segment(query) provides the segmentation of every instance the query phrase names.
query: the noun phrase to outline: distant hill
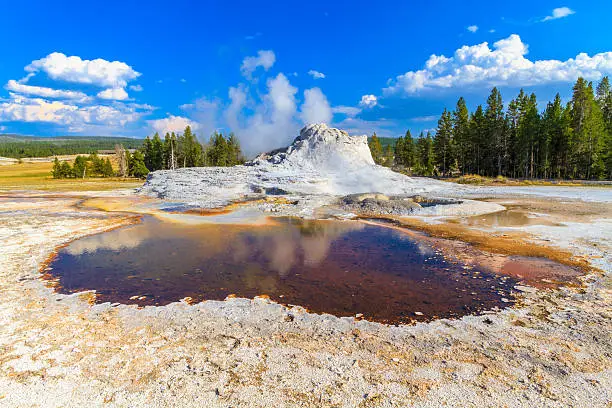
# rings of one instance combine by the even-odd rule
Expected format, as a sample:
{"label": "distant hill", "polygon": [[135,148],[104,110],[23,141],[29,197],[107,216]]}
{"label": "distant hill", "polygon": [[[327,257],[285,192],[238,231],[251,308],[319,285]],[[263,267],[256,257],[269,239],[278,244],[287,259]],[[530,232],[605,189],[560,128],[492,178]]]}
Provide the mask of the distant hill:
{"label": "distant hill", "polygon": [[86,154],[96,153],[101,150],[112,150],[118,143],[128,149],[140,149],[143,145],[145,139],[138,139],[123,137],[95,136],[69,136],[47,137],[26,136],[11,134],[0,134],[0,156],[14,158],[39,157],[44,157],[57,155]]}

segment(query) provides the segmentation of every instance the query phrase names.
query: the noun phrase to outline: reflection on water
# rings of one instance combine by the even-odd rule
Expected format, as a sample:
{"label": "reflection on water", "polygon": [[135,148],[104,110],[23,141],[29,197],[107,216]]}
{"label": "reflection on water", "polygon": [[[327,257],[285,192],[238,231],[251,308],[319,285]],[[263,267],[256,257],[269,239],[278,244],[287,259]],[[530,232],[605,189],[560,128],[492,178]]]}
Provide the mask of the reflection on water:
{"label": "reflection on water", "polygon": [[91,289],[96,289],[97,300],[145,305],[163,305],[189,296],[195,300],[224,299],[230,294],[250,298],[264,293],[280,303],[300,305],[314,312],[350,316],[361,313],[368,319],[385,322],[405,322],[413,318],[422,320],[434,317],[452,317],[508,304],[501,302],[514,282],[447,261],[429,246],[397,230],[350,221],[303,221],[281,219],[264,226],[206,224],[194,226],[161,221],[152,217],[145,217],[143,223],[80,239],[61,249],[51,265],[50,276],[59,280],[58,290],[68,293]]}

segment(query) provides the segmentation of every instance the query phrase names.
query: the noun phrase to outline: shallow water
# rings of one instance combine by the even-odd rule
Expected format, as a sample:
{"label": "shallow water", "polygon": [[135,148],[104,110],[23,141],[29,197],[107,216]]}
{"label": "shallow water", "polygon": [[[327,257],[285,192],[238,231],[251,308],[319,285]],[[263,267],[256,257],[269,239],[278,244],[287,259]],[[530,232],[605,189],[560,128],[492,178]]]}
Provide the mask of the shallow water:
{"label": "shallow water", "polygon": [[96,289],[97,302],[115,302],[143,305],[164,305],[189,296],[195,300],[221,300],[230,295],[249,298],[265,294],[279,303],[303,306],[312,312],[348,316],[363,314],[366,319],[382,322],[395,323],[444,317],[454,317],[494,308],[508,306],[509,292],[516,281],[507,277],[499,277],[480,269],[448,261],[437,251],[423,242],[399,230],[352,221],[300,221],[289,219],[275,219],[265,226],[204,224],[188,225],[162,221],[153,217],[144,217],[142,223],[79,239],[61,249],[49,266],[47,277],[58,281],[58,290],[64,294]]}
{"label": "shallow water", "polygon": [[481,215],[462,218],[458,220],[459,223],[470,226],[493,227],[519,227],[533,225],[539,225],[556,226],[560,225],[549,220],[546,216],[527,213],[523,211],[515,210],[507,210]]}

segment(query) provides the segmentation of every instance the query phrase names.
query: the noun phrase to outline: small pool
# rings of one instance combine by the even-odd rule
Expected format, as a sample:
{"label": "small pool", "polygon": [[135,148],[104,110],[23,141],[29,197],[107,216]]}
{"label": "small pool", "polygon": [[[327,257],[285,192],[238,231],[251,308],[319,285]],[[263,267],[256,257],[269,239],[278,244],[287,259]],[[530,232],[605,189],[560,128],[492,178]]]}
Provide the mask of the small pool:
{"label": "small pool", "polygon": [[517,281],[505,276],[498,276],[482,269],[446,260],[442,254],[424,242],[399,230],[355,221],[335,221],[327,220],[307,221],[273,217],[266,226],[211,224],[189,225],[166,221],[147,216],[138,224],[79,239],[60,249],[48,266],[46,277],[57,281],[57,290],[65,294],[95,289],[97,302],[113,302],[142,305],[163,305],[188,297],[195,301],[222,300],[231,295],[248,298],[265,295],[282,304],[302,306],[312,312],[348,316],[363,314],[365,319],[387,323],[400,323],[444,317],[457,317],[508,305],[512,302],[510,291]]}

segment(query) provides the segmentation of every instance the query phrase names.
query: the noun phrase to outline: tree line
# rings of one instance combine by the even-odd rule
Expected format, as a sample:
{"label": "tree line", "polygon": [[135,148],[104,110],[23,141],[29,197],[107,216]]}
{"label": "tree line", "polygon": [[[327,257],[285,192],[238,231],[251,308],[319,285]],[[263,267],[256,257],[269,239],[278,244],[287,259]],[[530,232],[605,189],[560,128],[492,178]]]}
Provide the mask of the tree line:
{"label": "tree line", "polygon": [[77,156],[73,165],[66,161],[60,162],[56,157],[52,173],[54,178],[69,178],[108,177],[112,176],[145,178],[150,171],[163,170],[172,170],[183,167],[216,166],[233,166],[245,162],[238,140],[232,132],[227,137],[217,131],[212,134],[208,143],[203,146],[199,141],[188,125],[183,134],[167,133],[163,141],[157,132],[152,138],[148,136],[143,141],[142,148],[131,153],[121,145],[115,145],[115,158],[118,169],[114,171],[109,159],[103,160],[94,154],[87,157],[83,156]]}
{"label": "tree line", "polygon": [[145,178],[149,172],[144,163],[144,157],[142,153],[137,150],[132,154],[121,145],[115,145],[115,159],[117,162],[118,170],[114,169],[109,158],[103,159],[94,154],[87,156],[78,155],[75,159],[72,165],[67,161],[61,161],[56,157],[54,161],[52,172],[52,176],[57,179],[72,178],[79,178],[84,179],[90,177],[128,177]]}
{"label": "tree line", "polygon": [[103,159],[97,156],[97,154],[93,154],[88,156],[83,156],[79,155],[75,158],[73,166],[66,161],[60,162],[57,156],[54,161],[52,173],[53,178],[61,179],[62,178],[75,178],[98,177],[112,177],[114,174],[112,164],[109,158]]}
{"label": "tree line", "polygon": [[404,167],[410,174],[445,176],[463,174],[477,174],[483,176],[500,176],[521,178],[612,179],[612,93],[608,77],[604,77],[596,86],[580,77],[573,86],[571,100],[564,105],[559,94],[540,113],[535,93],[528,94],[522,91],[504,107],[501,94],[497,88],[493,88],[484,106],[479,104],[473,112],[469,112],[463,97],[459,99],[453,112],[446,109],[442,113],[434,136],[421,134],[415,141],[408,130],[405,136],[397,139],[394,148],[383,149],[373,136],[369,142],[374,160],[379,164]]}
{"label": "tree line", "polygon": [[432,176],[436,175],[434,148],[434,140],[430,132],[425,133],[423,132],[414,140],[409,129],[404,136],[396,139],[394,147],[390,144],[386,144],[384,148],[380,138],[374,133],[368,143],[374,160],[377,164],[384,165],[388,167],[398,167],[408,171],[411,175],[428,176]]}
{"label": "tree line", "polygon": [[142,147],[143,143],[143,139],[136,139],[113,137],[62,137],[45,139],[19,136],[0,136],[0,156],[13,158],[42,157],[47,157],[61,155],[66,155],[81,154],[88,155],[96,153],[100,150],[112,150],[116,144],[121,144],[130,149],[137,149]]}
{"label": "tree line", "polygon": [[213,166],[232,166],[244,163],[244,158],[238,140],[234,134],[230,133],[227,137],[216,131],[212,134],[207,144],[203,146],[199,141],[188,125],[183,134],[166,133],[163,141],[157,132],[152,138],[146,137],[142,151],[146,168],[150,171],[188,167]]}

